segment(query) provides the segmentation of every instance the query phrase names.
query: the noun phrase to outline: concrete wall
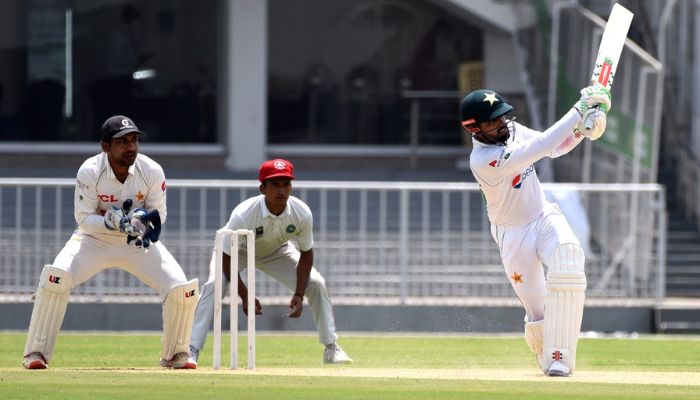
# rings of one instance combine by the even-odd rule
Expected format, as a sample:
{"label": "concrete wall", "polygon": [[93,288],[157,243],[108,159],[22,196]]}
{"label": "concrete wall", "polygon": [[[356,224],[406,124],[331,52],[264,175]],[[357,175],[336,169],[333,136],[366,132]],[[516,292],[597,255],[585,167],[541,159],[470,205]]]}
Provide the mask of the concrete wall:
{"label": "concrete wall", "polygon": [[[380,306],[335,306],[336,327],[340,335],[344,332],[412,332],[476,333],[522,332],[524,311],[519,307],[492,307]],[[67,330],[107,330],[111,331],[152,330],[157,331],[162,329],[161,304],[91,304],[69,304],[62,329]],[[623,331],[645,333],[653,332],[653,309],[642,307],[589,307],[585,310],[582,330],[606,332]],[[286,312],[286,306],[263,306],[263,314],[256,322],[257,331],[315,331],[308,307],[300,320],[281,317]],[[32,310],[32,303],[0,303],[0,330],[27,330]],[[244,327],[246,323],[243,312],[239,312],[239,326]],[[224,307],[224,327],[228,328],[228,308]]]}

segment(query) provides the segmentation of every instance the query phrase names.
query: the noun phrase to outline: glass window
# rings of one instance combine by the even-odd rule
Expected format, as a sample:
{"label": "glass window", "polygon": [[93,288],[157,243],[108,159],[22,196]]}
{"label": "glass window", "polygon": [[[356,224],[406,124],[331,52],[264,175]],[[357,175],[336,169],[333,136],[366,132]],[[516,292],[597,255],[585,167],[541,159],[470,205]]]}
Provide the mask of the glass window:
{"label": "glass window", "polygon": [[146,134],[148,142],[216,142],[216,98],[217,0],[168,0],[96,2],[92,0],[44,0],[22,1],[0,1],[0,90],[0,141],[97,141],[99,128],[107,117],[117,114],[129,115]]}
{"label": "glass window", "polygon": [[[409,135],[409,102],[400,95],[404,90],[440,90],[457,91],[460,63],[483,60],[482,31],[452,16],[429,1],[410,1],[282,0],[269,0],[269,98],[268,119],[269,143],[384,144],[407,144]],[[458,129],[446,129],[455,134],[431,136],[430,131],[445,132],[445,124],[456,128],[459,101],[438,100],[425,105],[435,109],[421,110],[421,114],[431,118],[423,121],[421,143],[460,144],[462,139]]]}

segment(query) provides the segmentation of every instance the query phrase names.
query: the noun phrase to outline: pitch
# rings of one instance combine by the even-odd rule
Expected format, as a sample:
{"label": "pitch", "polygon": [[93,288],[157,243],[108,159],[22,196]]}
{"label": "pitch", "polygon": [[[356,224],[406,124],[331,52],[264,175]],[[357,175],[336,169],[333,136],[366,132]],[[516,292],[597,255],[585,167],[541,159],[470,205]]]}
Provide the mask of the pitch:
{"label": "pitch", "polygon": [[[150,334],[61,334],[54,357],[47,371],[24,371],[20,367],[24,333],[0,333],[0,392],[7,399],[123,399],[222,398],[251,399],[332,399],[377,398],[385,399],[516,398],[520,400],[548,398],[605,399],[698,399],[700,391],[700,337],[646,336],[635,339],[582,339],[576,375],[571,378],[551,378],[542,375],[522,338],[513,336],[476,337],[472,336],[378,336],[360,335],[344,336],[340,344],[354,355],[355,363],[350,366],[322,366],[321,347],[314,336],[266,334],[257,337],[257,370],[212,370],[211,346],[201,356],[199,369],[195,371],[168,371],[157,366],[161,338]],[[228,341],[223,339],[225,355]],[[244,356],[244,339],[240,349]]]}

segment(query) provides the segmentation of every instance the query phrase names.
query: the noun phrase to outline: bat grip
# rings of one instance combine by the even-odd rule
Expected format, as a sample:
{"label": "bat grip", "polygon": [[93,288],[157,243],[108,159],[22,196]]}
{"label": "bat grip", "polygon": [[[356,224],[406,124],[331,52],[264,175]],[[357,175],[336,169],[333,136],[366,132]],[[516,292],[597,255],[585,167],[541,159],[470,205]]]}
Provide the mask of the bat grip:
{"label": "bat grip", "polygon": [[[595,113],[589,112],[586,113],[586,118],[584,122],[584,130],[589,131],[593,129],[594,122],[593,119],[593,114]],[[589,110],[595,110],[600,109],[598,105],[594,106]]]}

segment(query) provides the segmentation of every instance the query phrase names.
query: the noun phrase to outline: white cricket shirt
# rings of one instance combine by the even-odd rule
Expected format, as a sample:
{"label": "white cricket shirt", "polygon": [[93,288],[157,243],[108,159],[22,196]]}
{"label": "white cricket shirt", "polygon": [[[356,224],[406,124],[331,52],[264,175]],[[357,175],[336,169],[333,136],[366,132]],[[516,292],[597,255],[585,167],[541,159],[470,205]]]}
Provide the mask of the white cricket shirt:
{"label": "white cricket shirt", "polygon": [[74,201],[74,213],[78,226],[76,232],[94,237],[98,239],[114,243],[125,243],[125,235],[118,231],[112,231],[106,228],[103,217],[106,211],[113,206],[121,207],[123,202],[127,199],[132,199],[133,204],[132,208],[144,208],[148,210],[158,209],[163,224],[167,217],[165,175],[160,165],[145,155],[138,154],[136,160],[128,170],[128,176],[123,184],[118,181],[109,163],[107,154],[103,152],[86,160],[78,170]]}
{"label": "white cricket shirt", "polygon": [[547,156],[554,158],[567,153],[581,141],[583,136],[573,131],[581,117],[576,110],[572,109],[550,128],[543,132],[536,131],[514,122],[514,128],[505,146],[485,144],[473,139],[473,149],[470,156],[470,168],[479,185],[486,203],[488,218],[492,224],[507,227],[523,226],[538,217],[543,210],[545,203],[545,196],[536,173],[533,163]]}
{"label": "white cricket shirt", "polygon": [[[233,230],[242,229],[248,229],[255,232],[255,252],[256,258],[262,258],[274,252],[292,239],[296,239],[300,251],[307,251],[313,248],[313,218],[310,208],[301,200],[293,196],[289,197],[285,208],[280,215],[275,215],[270,212],[265,203],[264,196],[262,194],[243,201],[235,207],[225,228]],[[228,243],[224,241],[224,251],[228,254]],[[242,249],[246,244],[241,240]]]}

